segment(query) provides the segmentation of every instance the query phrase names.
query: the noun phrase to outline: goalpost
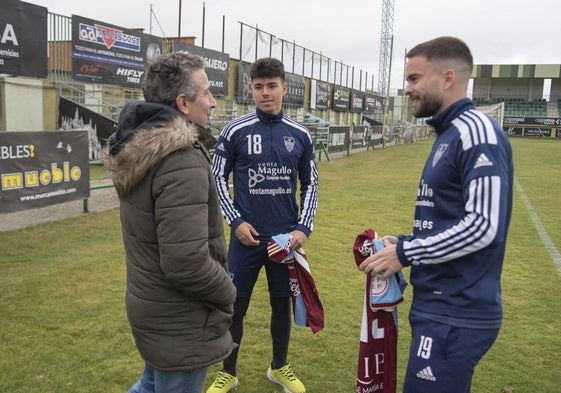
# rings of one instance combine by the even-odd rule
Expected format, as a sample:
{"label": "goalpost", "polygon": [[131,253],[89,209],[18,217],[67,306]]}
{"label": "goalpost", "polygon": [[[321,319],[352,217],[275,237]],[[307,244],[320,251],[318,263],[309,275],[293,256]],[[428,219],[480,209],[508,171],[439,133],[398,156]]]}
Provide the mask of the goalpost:
{"label": "goalpost", "polygon": [[501,102],[496,104],[483,106],[478,106],[477,109],[495,119],[501,127],[503,126],[504,110],[504,102]]}

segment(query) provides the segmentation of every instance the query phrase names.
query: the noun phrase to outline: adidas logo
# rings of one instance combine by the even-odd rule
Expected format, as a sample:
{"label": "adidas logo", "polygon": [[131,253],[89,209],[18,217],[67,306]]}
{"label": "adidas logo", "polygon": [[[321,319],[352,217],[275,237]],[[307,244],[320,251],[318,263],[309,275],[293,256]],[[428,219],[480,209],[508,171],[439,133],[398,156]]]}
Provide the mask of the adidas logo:
{"label": "adidas logo", "polygon": [[474,169],[476,169],[483,166],[493,166],[493,163],[483,152],[478,158],[474,166]]}
{"label": "adidas logo", "polygon": [[419,378],[424,379],[430,381],[436,381],[436,377],[433,375],[432,370],[430,366],[428,366],[423,369],[423,370],[420,371],[415,375]]}

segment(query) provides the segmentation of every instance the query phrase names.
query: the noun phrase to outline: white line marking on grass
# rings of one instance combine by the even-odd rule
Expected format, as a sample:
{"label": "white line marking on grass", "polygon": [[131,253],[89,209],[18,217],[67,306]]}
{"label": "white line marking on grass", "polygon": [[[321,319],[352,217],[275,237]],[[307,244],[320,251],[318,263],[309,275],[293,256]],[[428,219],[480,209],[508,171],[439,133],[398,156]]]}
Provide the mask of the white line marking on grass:
{"label": "white line marking on grass", "polygon": [[561,273],[561,255],[555,246],[547,232],[543,226],[540,220],[532,206],[516,176],[514,179],[514,183],[526,208],[528,211],[533,222],[544,245],[546,249],[549,253],[558,270],[559,273]]}

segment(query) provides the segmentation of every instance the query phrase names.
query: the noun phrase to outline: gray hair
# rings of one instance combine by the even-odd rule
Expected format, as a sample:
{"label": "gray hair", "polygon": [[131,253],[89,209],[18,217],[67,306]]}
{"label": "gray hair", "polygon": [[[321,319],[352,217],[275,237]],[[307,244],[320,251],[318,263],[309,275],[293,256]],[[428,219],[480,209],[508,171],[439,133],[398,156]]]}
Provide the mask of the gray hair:
{"label": "gray hair", "polygon": [[175,100],[181,94],[185,94],[189,101],[195,101],[200,86],[196,86],[193,80],[193,72],[199,69],[204,69],[205,65],[204,61],[201,57],[184,52],[174,52],[161,55],[148,65],[143,90],[144,97],[147,102],[159,103],[176,107]]}

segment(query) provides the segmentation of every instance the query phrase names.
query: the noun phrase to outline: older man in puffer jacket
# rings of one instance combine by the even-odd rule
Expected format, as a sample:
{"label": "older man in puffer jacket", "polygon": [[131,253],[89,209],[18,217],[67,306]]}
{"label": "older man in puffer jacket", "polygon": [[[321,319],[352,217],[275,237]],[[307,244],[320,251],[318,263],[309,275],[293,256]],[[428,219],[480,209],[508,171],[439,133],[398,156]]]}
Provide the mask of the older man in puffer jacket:
{"label": "older man in puffer jacket", "polygon": [[204,384],[208,366],[228,357],[234,346],[229,330],[237,292],[227,270],[227,255],[222,219],[215,182],[210,167],[211,160],[208,150],[215,141],[207,129],[210,114],[216,103],[209,89],[209,83],[201,57],[179,52],[160,56],[147,69],[144,92],[146,101],[128,102],[121,112],[118,129],[110,138],[103,157],[104,164],[109,171],[119,196],[123,240],[126,253],[127,277],[126,302],[127,315],[137,347],[145,363],[144,376],[129,389],[131,393],[158,392],[172,393],[201,392]]}

